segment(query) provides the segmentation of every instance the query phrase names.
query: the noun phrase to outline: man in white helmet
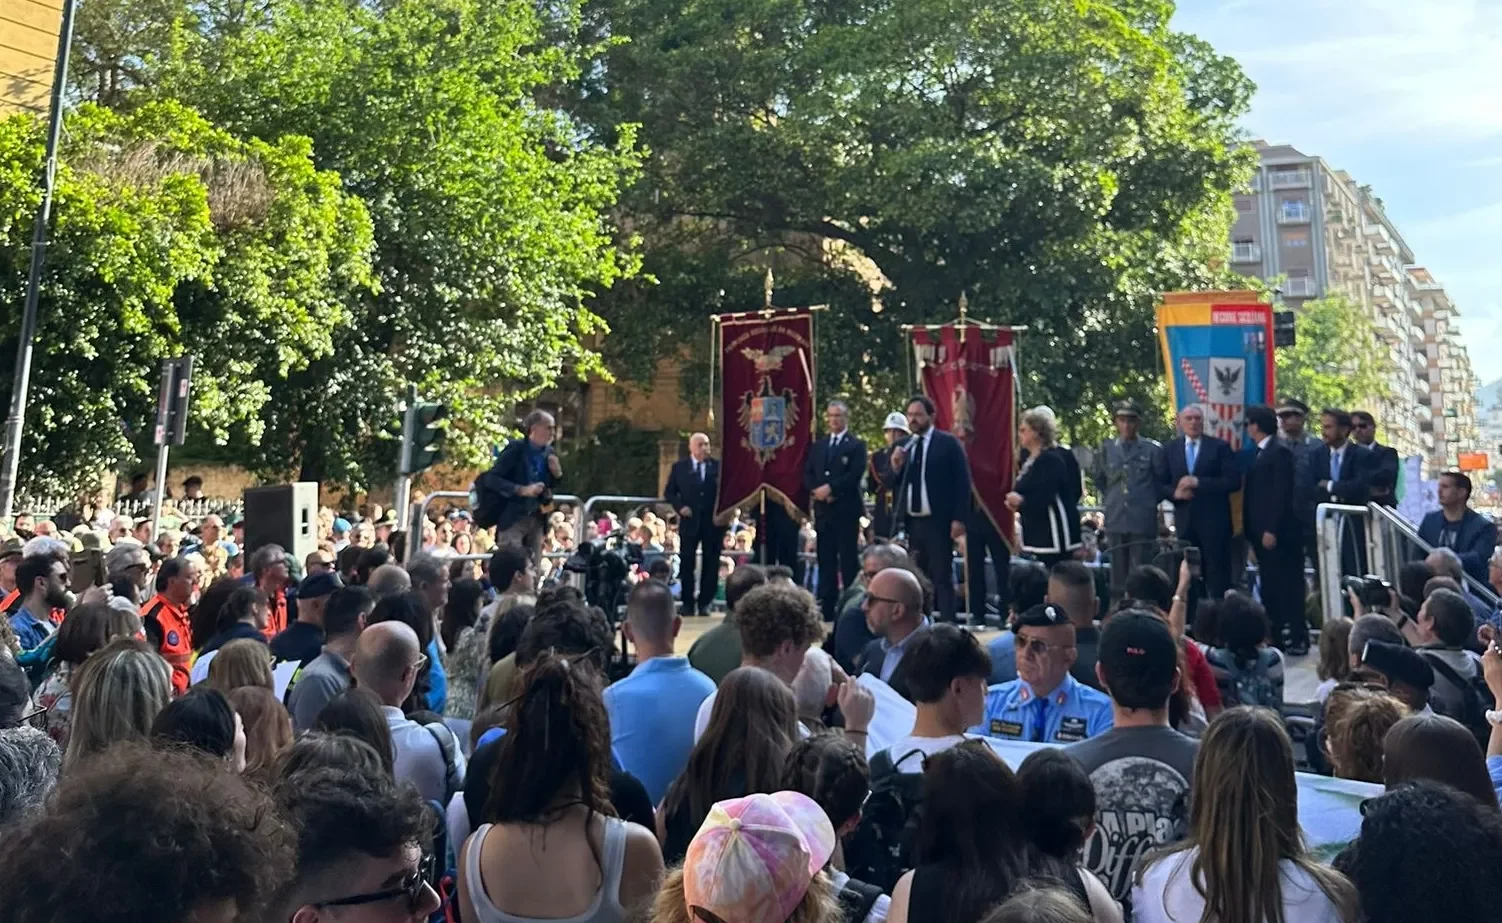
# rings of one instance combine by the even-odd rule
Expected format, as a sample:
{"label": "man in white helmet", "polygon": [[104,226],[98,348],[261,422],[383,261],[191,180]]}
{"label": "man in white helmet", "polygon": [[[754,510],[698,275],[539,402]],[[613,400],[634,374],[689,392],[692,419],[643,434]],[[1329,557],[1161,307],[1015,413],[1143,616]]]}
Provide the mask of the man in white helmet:
{"label": "man in white helmet", "polygon": [[888,414],[884,424],[886,446],[869,455],[867,488],[875,495],[875,507],[872,525],[873,534],[876,541],[888,541],[894,534],[893,510],[894,498],[900,479],[900,472],[893,471],[890,460],[893,447],[897,441],[906,438],[910,433],[905,415],[899,411]]}

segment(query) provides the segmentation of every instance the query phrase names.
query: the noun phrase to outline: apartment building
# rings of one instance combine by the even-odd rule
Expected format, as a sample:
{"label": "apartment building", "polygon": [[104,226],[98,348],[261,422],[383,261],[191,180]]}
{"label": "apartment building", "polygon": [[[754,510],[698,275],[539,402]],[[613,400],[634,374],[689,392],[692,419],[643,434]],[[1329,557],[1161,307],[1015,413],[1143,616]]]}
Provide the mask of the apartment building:
{"label": "apartment building", "polygon": [[63,0],[0,0],[0,118],[19,109],[45,114],[48,107],[61,22]]}
{"label": "apartment building", "polygon": [[1373,192],[1319,157],[1308,155],[1291,146],[1257,142],[1260,166],[1249,187],[1235,194],[1236,220],[1232,231],[1231,268],[1244,275],[1268,280],[1282,275],[1281,300],[1294,310],[1310,299],[1338,291],[1369,318],[1387,349],[1386,378],[1388,397],[1372,402],[1384,442],[1395,447],[1402,456],[1420,455],[1432,471],[1455,465],[1457,454],[1479,445],[1469,359],[1458,338],[1457,311],[1440,284],[1421,266]]}

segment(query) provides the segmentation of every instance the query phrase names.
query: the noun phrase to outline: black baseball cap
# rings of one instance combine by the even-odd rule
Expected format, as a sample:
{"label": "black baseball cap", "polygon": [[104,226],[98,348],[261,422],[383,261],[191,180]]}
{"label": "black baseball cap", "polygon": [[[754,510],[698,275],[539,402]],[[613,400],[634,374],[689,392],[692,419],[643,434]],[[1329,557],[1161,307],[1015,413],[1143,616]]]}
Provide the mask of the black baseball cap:
{"label": "black baseball cap", "polygon": [[1130,609],[1115,614],[1105,622],[1098,641],[1098,661],[1113,687],[1117,685],[1149,686],[1159,684],[1171,689],[1173,675],[1178,665],[1178,646],[1165,620],[1157,615],[1140,609]]}
{"label": "black baseball cap", "polygon": [[1016,627],[1053,627],[1072,624],[1063,608],[1055,605],[1045,603],[1032,606],[1019,615],[1016,621]]}
{"label": "black baseball cap", "polygon": [[307,599],[316,598],[328,595],[343,587],[343,583],[338,574],[331,571],[311,575],[303,579],[298,587],[298,597]]}

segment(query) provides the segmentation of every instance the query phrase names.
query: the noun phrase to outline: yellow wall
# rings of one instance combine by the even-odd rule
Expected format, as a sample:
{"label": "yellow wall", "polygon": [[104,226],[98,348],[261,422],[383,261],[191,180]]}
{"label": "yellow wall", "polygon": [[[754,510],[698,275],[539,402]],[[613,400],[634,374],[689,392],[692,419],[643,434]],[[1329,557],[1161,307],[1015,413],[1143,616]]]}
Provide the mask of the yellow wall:
{"label": "yellow wall", "polygon": [[61,21],[62,0],[0,0],[0,117],[18,108],[46,113]]}

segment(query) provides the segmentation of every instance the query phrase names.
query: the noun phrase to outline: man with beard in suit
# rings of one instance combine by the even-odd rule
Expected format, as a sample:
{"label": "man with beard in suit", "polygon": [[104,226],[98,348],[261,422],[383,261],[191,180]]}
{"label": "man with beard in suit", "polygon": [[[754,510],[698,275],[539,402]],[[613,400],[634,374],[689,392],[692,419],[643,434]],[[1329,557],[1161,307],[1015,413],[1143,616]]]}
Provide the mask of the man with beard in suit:
{"label": "man with beard in suit", "polygon": [[818,571],[817,596],[825,622],[833,622],[837,615],[836,606],[841,586],[851,586],[859,570],[858,557],[860,520],[865,510],[861,483],[866,465],[867,450],[864,442],[848,431],[848,405],[836,399],[828,404],[825,417],[828,434],[813,445],[807,457],[803,474],[804,487],[809,490],[813,509]]}
{"label": "man with beard in suit", "polygon": [[1371,453],[1367,483],[1370,501],[1389,507],[1396,506],[1396,486],[1399,472],[1400,460],[1396,449],[1376,442],[1376,426],[1374,417],[1370,412],[1359,410],[1351,413],[1351,440],[1367,448]]}
{"label": "man with beard in suit", "polygon": [[1271,409],[1260,405],[1248,408],[1246,415],[1247,437],[1258,447],[1258,453],[1246,476],[1244,500],[1244,531],[1258,566],[1258,581],[1261,598],[1273,627],[1274,641],[1291,655],[1308,654],[1308,627],[1304,612],[1305,589],[1301,541],[1301,524],[1296,505],[1295,462],[1291,449],[1276,438],[1277,420]]}
{"label": "man with beard in suit", "polygon": [[[1309,467],[1314,484],[1314,504],[1334,503],[1364,506],[1369,498],[1368,479],[1370,475],[1371,457],[1369,450],[1350,439],[1353,421],[1351,414],[1339,409],[1327,408],[1321,412],[1321,444],[1309,455]],[[1348,575],[1365,573],[1364,553],[1365,535],[1362,522],[1341,516],[1340,520],[1342,573]],[[1320,563],[1317,557],[1315,563],[1318,572]]]}
{"label": "man with beard in suit", "polygon": [[964,537],[971,499],[971,479],[963,445],[954,435],[937,429],[932,425],[936,405],[925,395],[915,395],[908,403],[906,410],[909,427],[913,435],[892,453],[892,466],[903,474],[897,497],[898,515],[907,535],[909,548],[934,585],[936,605],[943,621],[954,622],[957,610],[954,576],[952,566],[954,542]]}
{"label": "man with beard in suit", "polygon": [[1174,522],[1179,540],[1200,549],[1206,598],[1219,600],[1231,586],[1232,530],[1230,496],[1241,488],[1241,475],[1229,443],[1204,433],[1204,413],[1199,406],[1190,403],[1179,413],[1179,425],[1182,435],[1166,446],[1157,459],[1158,498],[1174,502]]}
{"label": "man with beard in suit", "polygon": [[[715,524],[713,517],[718,494],[719,462],[710,457],[710,439],[705,433],[694,433],[689,440],[690,456],[673,463],[663,496],[679,515],[680,561],[680,602],[682,615],[707,615],[717,589],[719,560],[724,528]],[[696,553],[702,550],[703,560],[696,604],[695,589]]]}

